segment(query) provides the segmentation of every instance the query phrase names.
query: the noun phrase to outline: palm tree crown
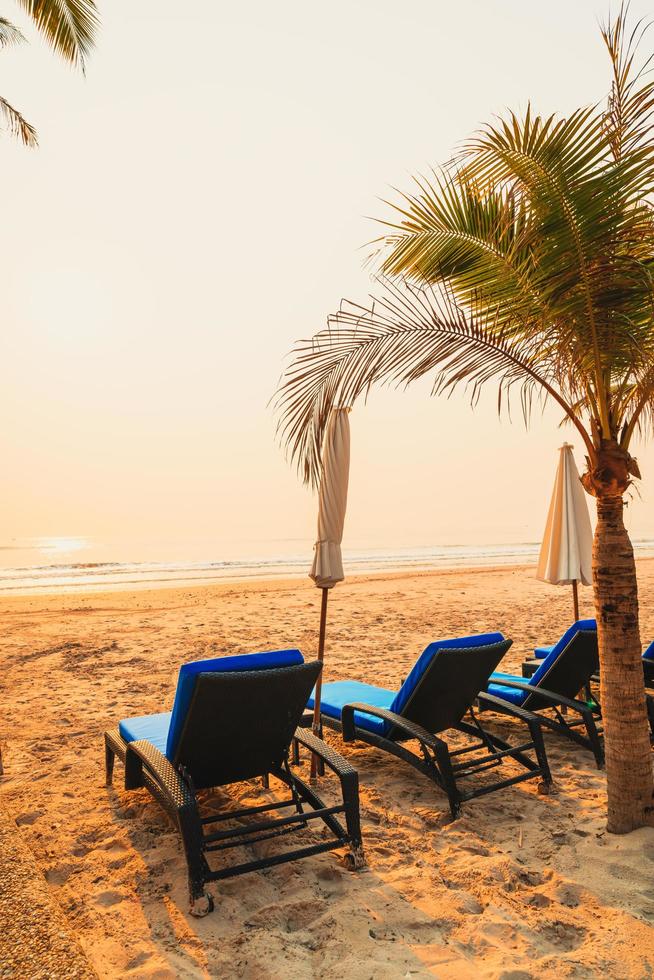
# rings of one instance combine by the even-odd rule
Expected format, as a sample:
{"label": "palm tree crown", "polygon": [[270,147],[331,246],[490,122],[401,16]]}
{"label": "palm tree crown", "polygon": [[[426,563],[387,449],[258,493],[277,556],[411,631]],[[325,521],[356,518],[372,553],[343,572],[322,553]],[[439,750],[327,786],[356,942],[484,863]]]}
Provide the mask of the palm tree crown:
{"label": "palm tree crown", "polygon": [[654,102],[654,81],[633,63],[645,26],[627,34],[624,11],[602,32],[611,58],[613,83],[607,107],[582,108],[564,118],[512,114],[469,140],[450,164],[417,183],[414,191],[403,197],[377,246],[382,266],[373,302],[361,306],[345,303],[328,321],[327,329],[299,344],[276,396],[283,438],[307,481],[318,477],[323,432],[332,406],[351,403],[377,382],[405,384],[431,372],[435,394],[465,383],[475,399],[481,386],[492,380],[498,385],[499,406],[518,388],[525,417],[536,393],[555,401],[576,427],[587,448],[589,466],[586,488],[595,493],[618,481],[621,491],[638,470],[628,451],[635,429],[651,422],[654,408],[654,341],[653,312],[654,216],[649,198],[654,184],[654,151],[650,140]]}

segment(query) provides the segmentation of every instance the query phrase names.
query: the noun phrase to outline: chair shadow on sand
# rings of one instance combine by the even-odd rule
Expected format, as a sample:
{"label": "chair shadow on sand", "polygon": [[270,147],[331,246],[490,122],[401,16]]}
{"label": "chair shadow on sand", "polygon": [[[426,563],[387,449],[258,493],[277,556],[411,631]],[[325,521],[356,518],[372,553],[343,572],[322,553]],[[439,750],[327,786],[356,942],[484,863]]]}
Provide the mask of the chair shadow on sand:
{"label": "chair shadow on sand", "polygon": [[[268,974],[264,964],[291,960],[297,969],[323,971],[348,961],[357,962],[353,949],[370,948],[367,963],[376,976],[426,975],[430,966],[451,962],[461,969],[473,957],[447,944],[447,928],[413,903],[368,865],[354,873],[344,868],[338,854],[322,854],[218,882],[212,887],[216,907],[212,914],[199,919],[188,912],[184,858],[180,840],[161,809],[141,789],[135,793],[112,787],[107,791],[111,819],[122,827],[144,866],[135,876],[135,893],[157,953],[167,962],[172,975],[216,975],[212,971],[235,967],[234,956],[238,956],[242,977],[279,976],[273,968]],[[202,794],[202,803],[225,814],[276,801],[283,786],[273,779],[268,789],[257,779]],[[279,839],[234,847],[235,860],[265,864],[279,854]],[[321,792],[331,802],[339,797],[338,779],[330,774],[321,780]],[[310,828],[305,833],[307,848],[322,843],[322,834]],[[309,756],[300,764],[308,776]],[[171,948],[171,937],[175,936],[179,943]]]}

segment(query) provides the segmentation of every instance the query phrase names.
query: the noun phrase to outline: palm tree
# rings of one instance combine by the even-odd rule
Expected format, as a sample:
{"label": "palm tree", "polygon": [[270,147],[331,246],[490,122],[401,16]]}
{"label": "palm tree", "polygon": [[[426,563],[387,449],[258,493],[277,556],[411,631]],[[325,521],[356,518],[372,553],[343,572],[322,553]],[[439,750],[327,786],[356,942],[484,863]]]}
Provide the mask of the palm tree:
{"label": "palm tree", "polygon": [[434,395],[465,385],[475,403],[483,386],[497,385],[499,411],[517,394],[526,422],[534,401],[553,401],[582,438],[588,455],[583,487],[596,498],[597,518],[593,557],[594,598],[598,625],[608,793],[608,829],[621,834],[652,821],[653,777],[641,660],[636,573],[633,550],[623,522],[624,493],[640,474],[630,449],[635,434],[649,434],[654,420],[654,215],[650,200],[654,184],[654,148],[651,141],[654,106],[654,82],[647,73],[649,62],[637,71],[634,58],[647,26],[627,27],[628,6],[602,30],[614,75],[607,107],[582,108],[566,117],[512,114],[474,135],[452,161],[403,197],[376,248],[381,267],[376,294],[366,305],[343,303],[324,330],[298,345],[276,395],[281,437],[307,482],[318,480],[322,439],[332,406],[349,405],[379,382],[404,386],[425,375],[432,376]]}
{"label": "palm tree", "polygon": [[[93,46],[99,21],[95,0],[18,0],[55,52],[68,62],[84,71],[86,58]],[[20,139],[24,145],[33,147],[38,144],[36,130],[7,100],[0,96],[0,112],[10,133]],[[24,42],[25,38],[21,31],[6,19],[0,17],[0,48]]]}

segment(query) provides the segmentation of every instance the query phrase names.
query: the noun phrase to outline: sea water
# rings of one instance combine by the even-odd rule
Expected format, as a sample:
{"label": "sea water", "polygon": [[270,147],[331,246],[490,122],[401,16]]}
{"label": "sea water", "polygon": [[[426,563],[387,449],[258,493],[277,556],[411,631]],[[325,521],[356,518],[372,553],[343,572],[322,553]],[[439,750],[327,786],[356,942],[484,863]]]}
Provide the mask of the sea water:
{"label": "sea water", "polygon": [[[312,556],[312,543],[307,540],[269,542],[258,551],[243,545],[243,556],[236,556],[233,542],[228,548],[194,542],[186,548],[179,544],[106,544],[78,537],[55,537],[4,541],[0,545],[0,594],[28,594],[145,588],[261,578],[303,577],[308,574]],[[539,541],[505,544],[463,545],[454,544],[399,548],[343,548],[345,575],[489,566],[535,565],[540,547]],[[633,542],[637,556],[654,555],[654,540],[644,539]]]}

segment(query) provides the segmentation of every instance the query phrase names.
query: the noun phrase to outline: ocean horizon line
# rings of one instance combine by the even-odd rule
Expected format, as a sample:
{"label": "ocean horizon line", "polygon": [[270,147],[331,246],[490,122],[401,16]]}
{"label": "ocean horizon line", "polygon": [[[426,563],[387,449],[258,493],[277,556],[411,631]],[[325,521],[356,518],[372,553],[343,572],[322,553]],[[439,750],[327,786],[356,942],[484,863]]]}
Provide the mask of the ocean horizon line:
{"label": "ocean horizon line", "polygon": [[[268,557],[196,560],[63,562],[0,568],[0,594],[27,594],[108,591],[112,590],[180,586],[190,584],[287,577],[302,577],[308,573],[311,562],[311,551]],[[484,567],[520,565],[536,563],[540,549],[540,541],[504,544],[427,546],[423,547],[343,549],[343,559],[346,576],[373,573],[411,570],[418,571],[479,566]],[[644,538],[633,542],[637,556],[654,555],[654,538]]]}

